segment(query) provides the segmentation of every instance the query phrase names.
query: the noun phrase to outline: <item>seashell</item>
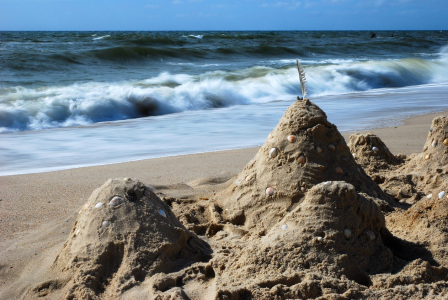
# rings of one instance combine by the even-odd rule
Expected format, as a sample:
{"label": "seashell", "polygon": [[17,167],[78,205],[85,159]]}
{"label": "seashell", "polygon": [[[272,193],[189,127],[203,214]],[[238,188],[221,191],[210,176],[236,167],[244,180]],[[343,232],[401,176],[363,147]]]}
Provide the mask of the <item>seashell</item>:
{"label": "seashell", "polygon": [[88,202],[84,205],[83,209],[84,211],[87,210],[90,205],[90,202]]}
{"label": "seashell", "polygon": [[432,126],[429,131],[432,132],[433,130]]}
{"label": "seashell", "polygon": [[328,182],[324,182],[323,185],[327,185],[331,184],[331,181],[326,181]]}
{"label": "seashell", "polygon": [[296,142],[296,138],[297,139],[295,135],[289,135],[287,138],[289,142],[293,143]]}
{"label": "seashell", "polygon": [[343,174],[344,172],[342,168],[338,167],[334,169],[336,170],[335,171],[340,174]]}
{"label": "seashell", "polygon": [[301,187],[300,189],[302,193],[305,193],[306,192],[306,188],[305,187]]}
{"label": "seashell", "polygon": [[286,230],[287,229],[287,225],[282,225],[281,229],[282,227],[282,230]]}
{"label": "seashell", "polygon": [[261,147],[258,151],[258,153],[261,153],[261,149],[262,149]]}
{"label": "seashell", "polygon": [[270,196],[273,195],[274,191],[275,190],[271,187],[268,187],[266,190],[266,194]]}
{"label": "seashell", "polygon": [[254,176],[252,175],[254,174],[248,174],[250,175],[246,176],[245,180],[248,181],[252,180]]}
{"label": "seashell", "polygon": [[305,155],[301,154],[298,158],[298,162],[302,164],[305,164],[306,160],[306,159]]}
{"label": "seashell", "polygon": [[370,230],[365,230],[365,234],[371,239],[369,240],[373,240],[371,241],[375,240],[376,237],[374,232]]}
{"label": "seashell", "polygon": [[430,158],[430,156],[432,155],[428,154],[425,156],[425,160],[431,159]]}
{"label": "seashell", "polygon": [[123,178],[123,181],[126,182],[132,180],[129,178]]}
{"label": "seashell", "polygon": [[432,194],[430,194],[425,197],[428,199],[432,198]]}
{"label": "seashell", "polygon": [[322,153],[323,151],[320,147],[316,146],[316,148],[315,148],[318,153]]}
{"label": "seashell", "polygon": [[277,156],[278,152],[276,148],[272,148],[269,153],[269,158],[275,158]]}
{"label": "seashell", "polygon": [[158,212],[162,217],[167,218],[167,216],[164,210],[160,209],[159,208]]}
{"label": "seashell", "polygon": [[448,146],[448,138],[446,138],[443,142],[444,145],[447,146]]}
{"label": "seashell", "polygon": [[113,207],[116,206],[117,206],[123,203],[124,201],[124,199],[120,197],[116,196],[114,197],[110,200],[109,205]]}
{"label": "seashell", "polygon": [[336,149],[334,145],[333,144],[329,144],[328,147],[330,150],[334,151]]}
{"label": "seashell", "polygon": [[316,241],[322,242],[323,240],[323,238],[319,236],[320,237],[315,238],[318,240]]}
{"label": "seashell", "polygon": [[356,153],[353,153],[352,155],[355,159],[356,157]]}
{"label": "seashell", "polygon": [[380,150],[378,148],[374,146],[373,148],[372,146],[372,151],[376,152]]}
{"label": "seashell", "polygon": [[95,206],[95,208],[99,208],[104,204],[102,202],[98,202]]}
{"label": "seashell", "polygon": [[78,235],[80,233],[80,229],[78,229],[75,233],[75,235]]}
{"label": "seashell", "polygon": [[433,146],[431,147],[436,147],[438,143],[438,140],[433,140],[431,145]]}
{"label": "seashell", "polygon": [[350,229],[346,228],[345,230],[344,228],[344,236],[347,240],[348,239],[350,238],[352,234]]}
{"label": "seashell", "polygon": [[446,192],[445,191],[441,191],[438,195],[439,199],[441,199],[445,196]]}
{"label": "seashell", "polygon": [[110,223],[108,220],[106,220],[102,222],[102,226],[105,227],[109,227]]}

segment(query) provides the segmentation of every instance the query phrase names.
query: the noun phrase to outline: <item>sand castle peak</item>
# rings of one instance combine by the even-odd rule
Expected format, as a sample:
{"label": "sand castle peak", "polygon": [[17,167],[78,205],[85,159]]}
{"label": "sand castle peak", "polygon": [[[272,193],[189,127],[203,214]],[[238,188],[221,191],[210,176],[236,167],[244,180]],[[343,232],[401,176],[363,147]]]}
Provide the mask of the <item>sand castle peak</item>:
{"label": "sand castle peak", "polygon": [[302,200],[308,190],[320,183],[330,181],[345,181],[352,184],[356,190],[376,198],[388,199],[379,187],[364,172],[356,163],[344,139],[335,126],[328,121],[325,113],[316,105],[307,99],[301,101],[297,101],[289,107],[256,155],[245,167],[231,186],[223,192],[218,203],[223,210],[223,217],[224,221],[234,222],[234,214],[243,212],[245,217],[242,223],[242,218],[238,218],[238,225],[244,224],[247,229],[258,227],[263,230],[268,229],[278,222],[286,213],[294,209]]}

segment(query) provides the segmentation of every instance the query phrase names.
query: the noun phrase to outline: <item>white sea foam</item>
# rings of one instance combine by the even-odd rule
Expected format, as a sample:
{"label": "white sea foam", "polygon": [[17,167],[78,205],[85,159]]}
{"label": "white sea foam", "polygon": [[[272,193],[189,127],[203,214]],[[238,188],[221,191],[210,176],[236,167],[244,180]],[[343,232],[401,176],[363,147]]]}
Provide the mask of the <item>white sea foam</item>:
{"label": "white sea foam", "polygon": [[[160,75],[140,81],[127,81],[110,83],[104,82],[96,82],[39,88],[0,88],[0,132],[8,132],[80,125],[181,112],[250,104],[264,103],[276,100],[294,99],[301,94],[299,79],[296,67],[277,69],[259,66],[246,69],[231,71],[214,71],[197,75],[161,73]],[[312,66],[304,66],[309,87],[309,96],[314,97],[383,88],[408,86],[448,81],[448,46],[441,51],[439,60],[431,61],[416,58],[384,61],[370,61]]]}
{"label": "white sea foam", "polygon": [[103,36],[98,37],[92,39],[94,40],[98,40],[103,39],[107,37],[110,37],[110,35],[105,35]]}

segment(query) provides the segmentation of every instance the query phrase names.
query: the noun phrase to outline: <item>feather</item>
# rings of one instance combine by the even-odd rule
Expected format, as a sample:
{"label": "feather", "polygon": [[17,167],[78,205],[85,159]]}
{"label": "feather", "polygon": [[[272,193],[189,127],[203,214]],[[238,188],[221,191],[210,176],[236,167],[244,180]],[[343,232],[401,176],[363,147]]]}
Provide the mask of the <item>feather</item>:
{"label": "feather", "polygon": [[306,80],[305,73],[298,59],[297,60],[297,64],[299,75],[300,82],[302,90],[302,95],[304,100],[307,94],[307,84]]}

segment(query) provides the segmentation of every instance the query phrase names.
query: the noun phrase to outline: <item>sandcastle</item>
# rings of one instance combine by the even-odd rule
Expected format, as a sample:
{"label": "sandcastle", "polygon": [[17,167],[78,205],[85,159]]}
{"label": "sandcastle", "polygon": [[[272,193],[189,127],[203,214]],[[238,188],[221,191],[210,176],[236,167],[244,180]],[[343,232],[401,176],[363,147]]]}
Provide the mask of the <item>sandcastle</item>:
{"label": "sandcastle", "polygon": [[184,228],[165,203],[140,181],[127,178],[110,180],[94,191],[82,209],[61,251],[55,260],[52,268],[61,280],[43,282],[32,290],[40,296],[57,287],[65,291],[64,299],[86,299],[113,298],[119,296],[122,292],[139,284],[156,273],[174,271],[185,267],[195,262],[209,259],[210,252],[206,243]]}
{"label": "sandcastle", "polygon": [[[212,197],[196,202],[192,200],[183,205],[197,211],[197,218],[174,214],[169,206],[178,200],[171,198],[162,200],[142,182],[132,179],[111,179],[95,191],[81,210],[72,230],[44,281],[30,288],[24,298],[33,299],[40,296],[59,299],[227,299],[343,299],[393,297],[399,299],[448,296],[448,262],[446,258],[448,199],[445,194],[448,156],[448,123],[446,118],[435,119],[423,152],[418,155],[394,156],[379,138],[371,134],[351,136],[349,148],[335,126],[328,121],[324,112],[306,98],[291,105],[255,156],[226,188]],[[407,201],[411,198],[417,203],[411,206]],[[410,189],[408,194],[402,191],[403,187]]]}
{"label": "sandcastle", "polygon": [[233,184],[219,195],[217,203],[223,212],[223,220],[238,225],[244,224],[245,229],[250,229],[256,227],[260,230],[267,230],[280,221],[286,213],[294,209],[302,200],[307,191],[317,184],[329,181],[344,181],[353,185],[357,191],[375,198],[382,208],[389,210],[394,205],[378,186],[356,163],[344,139],[334,125],[328,122],[325,113],[309,100],[296,102],[288,108],[278,124],[270,134],[257,155],[250,161],[239,175]]}

